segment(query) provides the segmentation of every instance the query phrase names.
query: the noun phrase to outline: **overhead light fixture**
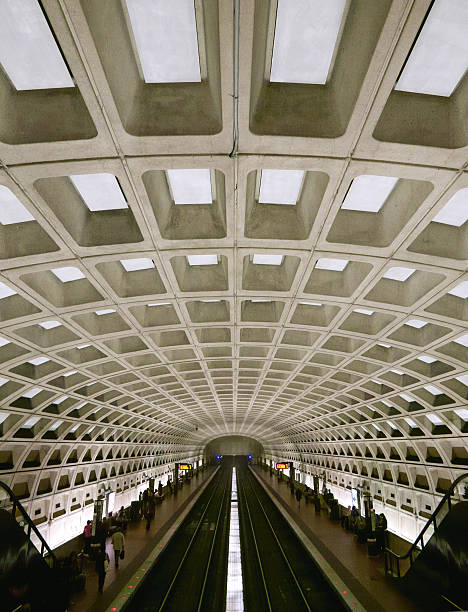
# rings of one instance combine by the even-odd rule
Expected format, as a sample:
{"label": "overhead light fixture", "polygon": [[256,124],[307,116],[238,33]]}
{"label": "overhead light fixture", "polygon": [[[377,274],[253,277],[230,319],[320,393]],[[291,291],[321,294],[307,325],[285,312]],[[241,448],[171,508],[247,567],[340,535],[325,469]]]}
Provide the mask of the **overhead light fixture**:
{"label": "overhead light fixture", "polygon": [[207,254],[203,255],[187,255],[187,259],[190,266],[216,265],[218,264],[218,256],[215,254]]}
{"label": "overhead light fixture", "polygon": [[417,358],[418,360],[428,364],[434,363],[438,360],[434,358],[427,355],[419,355],[421,356],[417,356]]}
{"label": "overhead light fixture", "polygon": [[341,209],[348,210],[376,213],[382,208],[399,179],[395,177],[372,175],[361,175],[354,178],[342,204]]}
{"label": "overhead light fixture", "polygon": [[417,428],[418,426],[414,420],[409,417],[404,417],[404,419],[409,426],[413,429]]}
{"label": "overhead light fixture", "polygon": [[0,185],[0,225],[7,225],[35,221],[34,217],[29,212],[14,194],[12,191],[5,186]]}
{"label": "overhead light fixture", "polygon": [[11,343],[11,341],[5,338],[0,336],[0,347],[5,346]]}
{"label": "overhead light fixture", "polygon": [[431,394],[435,396],[443,394],[443,393],[440,389],[435,386],[431,384],[429,384],[425,386],[423,388]]}
{"label": "overhead light fixture", "polygon": [[446,97],[450,97],[465,73],[468,65],[468,40],[466,24],[468,23],[468,3],[464,0],[435,0],[396,84],[394,89],[414,93]]}
{"label": "overhead light fixture", "polygon": [[31,90],[65,88],[70,88],[75,86],[40,5],[37,0],[10,0],[0,2],[0,63],[14,86],[18,90]]}
{"label": "overhead light fixture", "polygon": [[468,281],[464,281],[447,292],[451,295],[462,299],[467,299],[468,297]]}
{"label": "overhead light fixture", "polygon": [[127,209],[128,206],[119,184],[115,176],[108,173],[94,173],[90,174],[71,175],[69,177],[88,209],[93,212],[111,210]]}
{"label": "overhead light fixture", "polygon": [[37,388],[32,388],[22,394],[22,397],[24,397],[28,399],[31,399],[37,395],[42,391],[42,390],[43,389],[35,387]]}
{"label": "overhead light fixture", "polygon": [[325,258],[321,258],[316,261],[315,268],[318,269],[334,271],[343,271],[349,263],[349,260],[343,259]]}
{"label": "overhead light fixture", "polygon": [[468,347],[468,334],[466,334],[462,336],[453,340],[456,343],[463,346]]}
{"label": "overhead light fixture", "polygon": [[434,222],[445,224],[457,227],[460,227],[468,221],[468,186],[456,192],[439,212],[432,220]]}
{"label": "overhead light fixture", "polygon": [[431,413],[426,413],[425,415],[432,424],[437,426],[438,425],[443,425],[443,422],[438,415]]}
{"label": "overhead light fixture", "polygon": [[372,310],[360,308],[357,308],[353,310],[353,312],[370,316],[374,314],[374,311]]}
{"label": "overhead light fixture", "polygon": [[150,83],[201,82],[197,27],[194,0],[173,0],[169,2],[165,0],[126,0],[131,25],[145,82]]}
{"label": "overhead light fixture", "polygon": [[252,263],[256,265],[271,265],[280,266],[283,261],[283,255],[271,254],[253,254]]}
{"label": "overhead light fixture", "polygon": [[168,179],[172,194],[175,205],[212,204],[212,195],[211,174],[209,169],[169,169],[167,172]]}
{"label": "overhead light fixture", "polygon": [[412,327],[417,329],[421,329],[422,328],[428,324],[426,321],[417,319],[412,319],[405,322],[404,325]]}
{"label": "overhead light fixture", "polygon": [[119,261],[127,272],[138,271],[155,268],[154,263],[152,259],[146,258],[134,258],[121,260]]}
{"label": "overhead light fixture", "polygon": [[57,327],[62,326],[62,323],[58,321],[54,320],[49,320],[51,321],[40,322],[38,325],[44,329],[49,330]]}
{"label": "overhead light fixture", "polygon": [[36,416],[32,416],[34,417],[31,417],[24,422],[21,427],[25,429],[29,429],[31,428],[39,422],[40,418],[41,417]]}
{"label": "overhead light fixture", "polygon": [[265,169],[261,171],[259,198],[259,203],[283,205],[295,205],[298,201],[305,173],[303,170],[283,170]]}
{"label": "overhead light fixture", "polygon": [[66,283],[78,280],[84,279],[85,276],[80,269],[71,266],[64,267],[51,269],[51,271],[62,283]]}
{"label": "overhead light fixture", "polygon": [[105,315],[114,313],[117,311],[114,309],[103,309],[95,312],[96,315],[99,316],[105,316]]}
{"label": "overhead light fixture", "polygon": [[0,299],[3,299],[17,294],[17,292],[5,284],[1,282],[0,283]]}
{"label": "overhead light fixture", "polygon": [[299,301],[298,303],[302,305],[312,306],[319,307],[323,305],[322,303],[306,301]]}
{"label": "overhead light fixture", "polygon": [[37,366],[41,365],[50,361],[50,359],[46,357],[43,356],[41,357],[34,358],[28,361],[31,365]]}
{"label": "overhead light fixture", "polygon": [[310,84],[325,84],[329,77],[340,32],[347,0],[328,0],[324,2],[320,0],[278,0],[270,78],[270,82],[276,82]]}
{"label": "overhead light fixture", "polygon": [[384,274],[382,278],[402,282],[406,281],[409,277],[413,275],[416,270],[414,269],[403,267],[392,267],[387,270]]}
{"label": "overhead light fixture", "polygon": [[160,303],[148,303],[147,306],[149,307],[153,307],[164,306],[171,305],[171,303],[167,302],[162,302]]}

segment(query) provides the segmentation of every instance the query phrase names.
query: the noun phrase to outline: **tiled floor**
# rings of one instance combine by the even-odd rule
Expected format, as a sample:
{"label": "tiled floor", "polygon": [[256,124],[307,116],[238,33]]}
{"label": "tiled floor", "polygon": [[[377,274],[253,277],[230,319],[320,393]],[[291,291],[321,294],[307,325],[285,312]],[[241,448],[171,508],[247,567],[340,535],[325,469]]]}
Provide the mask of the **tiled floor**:
{"label": "tiled floor", "polygon": [[271,489],[280,503],[288,509],[290,513],[315,546],[335,570],[341,578],[359,599],[365,608],[370,612],[420,612],[421,609],[396,589],[394,585],[384,575],[383,558],[369,558],[367,554],[367,545],[356,543],[356,538],[349,532],[342,529],[339,523],[332,522],[324,512],[316,516],[313,504],[306,504],[304,500],[299,504],[291,494],[285,481],[278,483],[276,475],[270,476],[270,472],[254,468],[256,472]]}
{"label": "tiled floor", "polygon": [[[129,524],[126,535],[125,552],[125,559],[119,563],[119,569],[114,568],[114,555],[110,539],[107,540],[106,548],[110,558],[110,563],[104,586],[104,593],[100,595],[97,588],[97,576],[92,562],[86,563],[85,570],[87,574],[86,587],[85,591],[75,595],[69,608],[69,612],[100,612],[106,609],[110,603],[137,568],[138,564],[149,555],[150,551],[162,537],[187,502],[196,492],[199,487],[212,473],[212,468],[209,468],[197,478],[193,478],[190,484],[185,484],[177,494],[166,498],[161,505],[157,506],[155,518],[148,533],[145,528],[145,521],[143,520],[136,524]],[[55,551],[59,557],[65,556],[74,549],[79,550],[80,544],[75,540],[62,546]]]}

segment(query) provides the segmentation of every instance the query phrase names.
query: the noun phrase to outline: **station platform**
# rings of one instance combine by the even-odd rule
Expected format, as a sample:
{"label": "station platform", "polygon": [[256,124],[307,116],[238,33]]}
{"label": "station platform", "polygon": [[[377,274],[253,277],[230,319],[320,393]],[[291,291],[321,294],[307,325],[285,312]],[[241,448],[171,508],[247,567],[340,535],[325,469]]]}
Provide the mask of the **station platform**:
{"label": "station platform", "polygon": [[394,582],[385,576],[383,557],[368,557],[366,544],[358,544],[354,535],[341,527],[340,523],[331,521],[323,510],[317,515],[313,503],[306,503],[304,499],[299,503],[291,493],[288,483],[284,480],[278,481],[277,475],[253,465],[253,471],[267,487],[277,506],[286,510],[342,580],[353,592],[367,612],[422,612],[422,608],[397,589]]}
{"label": "station platform", "polygon": [[[114,568],[114,554],[110,538],[106,542],[106,549],[110,559],[109,567],[104,585],[103,594],[98,593],[98,585],[94,562],[86,559],[83,569],[87,576],[85,590],[72,596],[68,612],[101,612],[108,609],[111,603],[141,564],[167,532],[188,503],[198,497],[201,492],[202,486],[214,472],[215,467],[209,467],[183,486],[177,493],[165,498],[161,504],[156,507],[156,514],[149,531],[145,530],[146,523],[144,519],[136,523],[129,523],[125,537],[125,558],[119,562],[119,569]],[[78,552],[83,548],[82,538],[76,538],[59,547],[54,551],[59,558],[67,556],[74,550]]]}

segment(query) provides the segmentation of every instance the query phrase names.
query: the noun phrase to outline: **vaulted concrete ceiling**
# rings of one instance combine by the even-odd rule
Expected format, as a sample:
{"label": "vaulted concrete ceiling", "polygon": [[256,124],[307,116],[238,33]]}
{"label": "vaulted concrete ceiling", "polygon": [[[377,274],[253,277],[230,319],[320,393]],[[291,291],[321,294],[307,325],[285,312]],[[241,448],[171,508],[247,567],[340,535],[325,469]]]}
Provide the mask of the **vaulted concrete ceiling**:
{"label": "vaulted concrete ceiling", "polygon": [[[42,0],[44,10],[75,86],[16,91],[12,77],[0,71],[0,205],[17,211],[0,226],[1,467],[9,481],[30,479],[29,492],[36,491],[33,477],[17,475],[31,467],[57,467],[97,459],[145,456],[133,469],[192,456],[210,440],[233,432],[257,438],[271,454],[324,464],[334,454],[348,455],[348,467],[360,474],[366,460],[382,461],[373,477],[382,478],[385,469],[414,459],[431,489],[467,464],[468,382],[467,288],[468,230],[467,119],[468,79],[466,74],[450,96],[405,92],[394,87],[431,4],[430,0],[352,0],[345,12],[326,85],[269,81],[277,5],[274,0],[240,0],[238,74],[235,67],[235,24],[232,0],[195,0],[201,81],[145,83],[126,2],[119,0]],[[80,183],[80,175],[99,175],[96,183]],[[206,172],[170,174],[170,170],[197,170]],[[427,471],[436,462],[437,474]]]}

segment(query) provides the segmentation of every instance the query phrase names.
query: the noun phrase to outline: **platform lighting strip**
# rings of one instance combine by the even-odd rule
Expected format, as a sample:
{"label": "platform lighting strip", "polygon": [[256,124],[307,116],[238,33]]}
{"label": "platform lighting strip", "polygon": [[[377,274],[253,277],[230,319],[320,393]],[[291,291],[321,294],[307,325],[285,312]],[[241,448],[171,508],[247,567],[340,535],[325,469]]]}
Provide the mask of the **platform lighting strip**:
{"label": "platform lighting strip", "polygon": [[228,562],[228,568],[226,598],[226,612],[243,612],[244,608],[243,603],[243,590],[239,526],[238,505],[236,475],[236,468],[233,466],[232,477],[231,506],[230,519]]}

